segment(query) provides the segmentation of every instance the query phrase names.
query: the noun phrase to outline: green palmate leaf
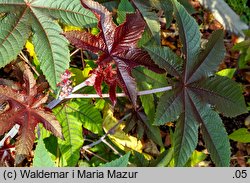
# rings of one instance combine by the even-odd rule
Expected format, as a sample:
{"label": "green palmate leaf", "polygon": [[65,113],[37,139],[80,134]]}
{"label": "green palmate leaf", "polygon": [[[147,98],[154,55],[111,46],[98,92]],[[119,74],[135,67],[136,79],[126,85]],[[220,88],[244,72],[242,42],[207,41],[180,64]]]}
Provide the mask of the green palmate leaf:
{"label": "green palmate leaf", "polygon": [[216,76],[199,82],[191,84],[190,89],[195,92],[199,93],[203,100],[207,101],[208,103],[213,105],[218,111],[229,117],[234,117],[240,114],[245,113],[247,112],[245,102],[240,88],[237,83],[232,80],[231,80],[226,77],[225,77]]}
{"label": "green palmate leaf", "polygon": [[33,34],[33,42],[37,56],[41,63],[41,68],[49,83],[54,90],[57,84],[60,80],[60,75],[68,68],[70,59],[69,58],[69,50],[67,47],[68,41],[61,35],[62,31],[55,19],[67,24],[75,26],[84,26],[86,27],[93,26],[97,21],[93,13],[83,8],[78,0],[69,1],[53,0],[44,1],[40,0],[36,1],[14,0],[0,0],[0,12],[5,12],[7,16],[1,17],[0,24],[0,67],[3,67],[15,58],[22,49],[27,39]]}
{"label": "green palmate leaf", "polygon": [[225,54],[225,50],[223,40],[224,33],[223,35],[223,30],[218,30],[214,32],[213,32],[208,42],[204,51],[202,51],[197,60],[193,69],[190,73],[190,76],[189,83],[199,80],[203,77],[207,77],[212,75],[216,70],[218,66],[223,59]]}
{"label": "green palmate leaf", "polygon": [[61,123],[63,130],[63,134],[65,138],[65,141],[61,140],[59,141],[59,145],[60,149],[63,154],[63,157],[66,161],[68,166],[74,166],[77,162],[79,158],[79,150],[83,143],[82,130],[82,126],[87,129],[94,133],[101,135],[103,133],[102,128],[102,120],[100,112],[90,104],[88,100],[76,100],[67,103],[63,106],[55,109],[54,112],[56,114],[57,118]]}
{"label": "green palmate leaf", "polygon": [[186,58],[186,61],[184,65],[185,75],[185,79],[186,79],[190,76],[191,68],[195,67],[194,66],[194,63],[199,52],[200,48],[200,36],[199,27],[195,20],[188,13],[183,6],[178,3],[177,0],[172,0],[174,7],[174,11],[176,18],[179,30],[180,38],[183,45],[182,50]]}
{"label": "green palmate leaf", "polygon": [[126,14],[129,13],[134,13],[135,10],[134,9],[130,2],[127,0],[121,0],[117,10],[117,23],[120,24],[124,22],[126,18]]}
{"label": "green palmate leaf", "polygon": [[75,166],[77,163],[79,159],[80,155],[80,148],[82,147],[83,143],[82,128],[82,124],[77,118],[75,114],[73,108],[78,107],[77,104],[73,103],[66,103],[64,106],[55,108],[54,111],[58,120],[59,120],[62,127],[62,131],[64,136],[64,140],[59,140],[58,143],[63,161],[63,166]]}
{"label": "green palmate leaf", "polygon": [[21,13],[13,14],[12,13],[2,19],[0,19],[0,67],[2,67],[9,63],[11,60],[15,59],[18,54],[22,48],[29,36],[28,29],[29,31],[29,27],[27,24],[28,19],[27,18],[21,19],[17,19],[18,16],[21,16]]}
{"label": "green palmate leaf", "polygon": [[237,130],[230,134],[228,137],[233,140],[236,141],[244,143],[250,143],[250,133],[247,128],[241,128]]}
{"label": "green palmate leaf", "polygon": [[177,77],[180,77],[182,68],[182,59],[172,52],[169,48],[165,47],[160,47],[144,46],[144,47],[148,52],[153,60],[162,68],[163,68],[170,74]]}
{"label": "green palmate leaf", "polygon": [[156,40],[156,41],[159,46],[161,42],[160,37],[160,25],[159,20],[155,12],[152,12],[152,8],[148,2],[146,1],[138,0],[134,0],[132,1],[136,7],[137,8],[138,8],[144,19],[146,23],[152,38]]}
{"label": "green palmate leaf", "polygon": [[212,160],[217,163],[215,164],[218,166],[229,166],[231,152],[230,154],[230,146],[225,128],[224,127],[222,121],[217,113],[213,111],[207,106],[202,109],[204,110],[202,116],[202,123],[201,128],[204,141],[207,148],[210,153]]}
{"label": "green palmate leaf", "polygon": [[194,115],[198,123],[201,124],[201,127],[203,138],[205,142],[207,148],[211,155],[212,160],[216,163],[217,166],[229,166],[230,158],[230,145],[228,140],[226,131],[223,125],[222,121],[217,113],[210,108],[208,104],[204,104],[198,99],[197,94],[192,93],[194,92],[189,92],[189,97],[190,95],[193,101],[194,101],[192,107],[193,107]]}
{"label": "green palmate leaf", "polygon": [[102,125],[102,118],[100,113],[98,109],[93,106],[89,103],[83,101],[83,100],[79,100],[75,102],[78,106],[71,109],[75,112],[75,113],[78,120],[82,123],[83,127],[87,129],[96,134],[100,134],[99,135],[103,134]]}
{"label": "green palmate leaf", "polygon": [[174,135],[174,161],[176,166],[183,166],[188,160],[192,153],[195,149],[198,141],[198,123],[196,118],[195,120],[195,116],[197,115],[193,109],[194,108],[194,104],[189,95],[187,94],[184,96],[186,97],[185,110],[181,115],[177,121],[176,128]]}
{"label": "green palmate leaf", "polygon": [[58,0],[48,0],[44,1],[42,0],[37,0],[39,1],[35,1],[31,4],[32,6],[32,10],[36,9],[44,14],[48,15],[54,18],[54,19],[58,19],[63,23],[70,25],[81,27],[86,27],[95,26],[97,21],[96,20],[92,13],[83,8],[79,2],[79,0],[72,0],[68,1],[68,0],[64,1]]}
{"label": "green palmate leaf", "polygon": [[167,122],[174,121],[178,119],[183,109],[182,99],[179,93],[178,93],[176,97],[176,93],[174,91],[170,91],[170,92],[165,93],[161,98],[157,107],[155,121],[155,123],[153,124],[158,125],[164,124]]}
{"label": "green palmate leaf", "polygon": [[46,148],[42,138],[41,137],[38,141],[38,143],[35,150],[34,155],[33,163],[33,167],[55,167],[55,163],[52,160]]}
{"label": "green palmate leaf", "polygon": [[174,11],[180,32],[180,36],[183,47],[184,60],[178,68],[176,61],[178,57],[171,53],[170,59],[166,55],[170,55],[168,49],[156,48],[145,47],[152,58],[158,64],[166,70],[172,75],[176,77],[173,81],[174,85],[173,90],[163,95],[160,99],[157,107],[155,120],[154,124],[162,125],[169,121],[173,121],[177,120],[173,143],[174,149],[174,161],[176,166],[184,166],[195,149],[198,138],[198,128],[200,124],[203,132],[203,138],[210,153],[213,161],[217,166],[229,166],[230,154],[229,142],[224,128],[218,114],[213,109],[217,110],[226,116],[233,117],[243,113],[247,112],[245,102],[240,87],[233,81],[228,78],[219,76],[213,76],[217,67],[222,59],[225,51],[223,44],[223,31],[219,30],[212,34],[204,50],[200,51],[200,34],[197,23],[176,0],[172,0],[174,7]]}
{"label": "green palmate leaf", "polygon": [[69,67],[69,63],[70,57],[69,59],[68,43],[65,37],[59,34],[63,31],[58,24],[57,24],[51,19],[36,11],[35,10],[37,19],[33,25],[35,25],[33,38],[32,41],[34,45],[35,51],[39,60],[41,64],[41,69],[46,76],[46,80],[47,79],[51,86],[54,86],[61,81],[61,74]]}
{"label": "green palmate leaf", "polygon": [[118,159],[112,161],[101,166],[104,167],[127,167],[127,166],[129,162],[130,152],[126,154]]}

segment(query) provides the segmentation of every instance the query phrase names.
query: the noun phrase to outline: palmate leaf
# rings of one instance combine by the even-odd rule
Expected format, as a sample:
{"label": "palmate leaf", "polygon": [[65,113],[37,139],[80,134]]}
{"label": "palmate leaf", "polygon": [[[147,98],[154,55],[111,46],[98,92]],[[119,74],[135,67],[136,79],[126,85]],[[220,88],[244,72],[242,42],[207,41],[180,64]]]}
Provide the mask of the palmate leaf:
{"label": "palmate leaf", "polygon": [[9,63],[11,60],[15,59],[17,54],[19,53],[29,36],[29,26],[27,26],[27,18],[18,20],[16,18],[17,15],[13,14],[9,14],[8,16],[0,20],[0,67],[2,67]]}
{"label": "palmate leaf", "polygon": [[[206,48],[200,53],[198,58],[196,64],[195,62],[195,67],[190,74],[189,83],[199,80],[205,75],[207,77],[213,75],[221,61],[224,57],[225,53],[225,50],[223,42],[223,32],[222,30],[218,30],[213,32],[207,44],[206,43]],[[213,62],[210,61],[213,60]]]}
{"label": "palmate leaf", "polygon": [[200,97],[205,101],[210,104],[211,104],[220,112],[225,116],[232,117],[234,117],[245,112],[247,112],[243,95],[241,93],[241,89],[236,82],[227,78],[228,77],[215,76],[199,82],[192,83],[190,86],[190,90],[194,91],[195,93],[199,93]]}
{"label": "palmate leaf", "polygon": [[231,152],[230,154],[230,145],[228,140],[227,133],[223,125],[222,121],[217,113],[213,111],[207,106],[203,108],[204,112],[203,117],[203,122],[201,126],[202,134],[206,146],[211,155],[211,159],[215,162],[217,166],[223,166],[221,167],[229,166]]}
{"label": "palmate leaf", "polygon": [[[172,75],[176,77],[173,81],[174,85],[172,91],[165,94],[160,98],[156,112],[155,125],[162,125],[169,121],[177,121],[173,143],[174,147],[174,160],[176,166],[184,166],[195,149],[198,139],[198,127],[201,126],[203,137],[212,159],[217,166],[228,166],[230,159],[230,150],[227,135],[218,114],[213,109],[217,110],[226,116],[233,117],[243,113],[247,112],[246,106],[240,89],[237,83],[225,77],[215,76],[215,71],[220,62],[223,57],[225,51],[223,43],[223,31],[219,30],[212,34],[204,50],[200,51],[200,33],[196,22],[176,0],[172,0],[175,10],[176,19],[180,33],[180,38],[183,44],[183,49],[184,57],[182,63],[181,69],[177,69],[176,57],[167,49],[163,48],[145,47],[153,59],[158,60],[156,63]],[[169,58],[164,55],[171,55]]]}
{"label": "palmate leaf", "polygon": [[180,36],[181,41],[183,45],[182,49],[183,53],[185,56],[186,61],[184,64],[184,75],[186,81],[189,76],[191,71],[194,66],[194,63],[198,54],[199,54],[200,48],[200,34],[198,25],[195,21],[188,13],[182,5],[175,0],[172,0],[174,8],[174,14],[175,14],[179,30]]}
{"label": "palmate leaf", "polygon": [[153,124],[158,125],[165,124],[166,122],[175,121],[179,118],[184,108],[183,105],[182,101],[182,97],[181,93],[177,93],[177,95],[175,91],[172,91],[165,93],[161,98],[158,104],[156,111],[155,123]]}
{"label": "palmate leaf", "polygon": [[[35,138],[35,128],[39,122],[42,123],[45,128],[53,133],[57,137],[63,138],[60,125],[53,114],[45,109],[42,105],[47,101],[48,95],[44,95],[44,94],[37,91],[38,86],[32,74],[27,65],[23,65],[23,63],[19,63],[19,66],[24,74],[22,83],[21,88],[17,89],[12,89],[11,86],[6,86],[0,85],[0,101],[1,105],[6,103],[4,110],[0,114],[0,133],[1,135],[12,128],[16,124],[20,124],[19,135],[15,144],[16,148],[16,156],[15,163],[19,165],[32,149]],[[15,82],[14,84],[18,86]]]}
{"label": "palmate leaf", "polygon": [[49,83],[54,90],[56,88],[56,84],[60,82],[60,75],[68,68],[70,59],[69,56],[68,41],[59,33],[62,33],[62,29],[55,20],[59,20],[64,23],[75,26],[83,26],[87,27],[95,25],[96,19],[92,12],[83,8],[78,0],[67,1],[55,0],[50,0],[46,1],[40,0],[35,1],[15,0],[0,0],[0,12],[6,13],[7,16],[1,17],[0,24],[0,67],[3,67],[15,58],[22,49],[27,39],[33,34],[33,42],[37,56],[41,63],[41,68]]}
{"label": "palmate leaf", "polygon": [[102,120],[100,112],[91,105],[88,100],[75,100],[69,102],[62,106],[56,108],[53,111],[57,118],[60,122],[62,126],[62,130],[65,140],[59,140],[59,147],[62,154],[62,158],[66,161],[65,166],[75,166],[79,159],[80,153],[80,149],[82,146],[84,141],[83,136],[82,126],[87,129],[94,133],[102,135]]}
{"label": "palmate leaf", "polygon": [[[112,103],[115,104],[116,102],[115,88],[117,84],[121,87],[131,100],[134,106],[136,106],[137,93],[135,79],[131,76],[131,72],[134,67],[141,65],[146,67],[156,72],[162,73],[164,70],[159,68],[151,59],[148,53],[136,47],[138,39],[140,39],[145,27],[145,24],[139,12],[127,15],[125,22],[118,26],[114,24],[112,15],[105,7],[94,1],[90,0],[89,1],[81,0],[83,7],[90,9],[95,14],[99,21],[98,26],[101,31],[98,35],[94,36],[87,32],[81,32],[77,31],[65,33],[66,38],[76,47],[89,50],[95,53],[102,52],[97,60],[98,68],[93,71],[93,74],[96,74],[95,87],[98,94],[101,95],[101,84],[103,81],[107,83],[110,88],[109,92]],[[111,72],[109,68],[115,63],[115,68]]]}
{"label": "palmate leaf", "polygon": [[75,166],[77,163],[79,159],[80,155],[80,148],[82,147],[84,140],[82,134],[82,124],[77,118],[73,110],[76,104],[72,103],[67,104],[67,102],[64,106],[60,106],[54,109],[53,111],[60,123],[62,127],[62,132],[64,136],[64,140],[58,140],[58,143],[62,157],[61,158],[63,162],[63,166]]}

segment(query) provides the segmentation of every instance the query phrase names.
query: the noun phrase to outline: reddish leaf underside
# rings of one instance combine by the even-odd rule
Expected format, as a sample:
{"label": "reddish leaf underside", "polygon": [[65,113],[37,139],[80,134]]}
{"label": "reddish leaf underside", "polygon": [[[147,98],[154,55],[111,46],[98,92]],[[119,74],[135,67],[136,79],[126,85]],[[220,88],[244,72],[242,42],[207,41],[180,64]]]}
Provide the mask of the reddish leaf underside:
{"label": "reddish leaf underside", "polygon": [[[101,96],[101,84],[103,81],[108,84],[110,97],[113,104],[116,102],[116,85],[120,86],[128,96],[135,107],[136,105],[137,94],[136,87],[136,83],[134,79],[131,75],[131,70],[135,67],[141,65],[158,73],[164,73],[165,71],[159,68],[150,57],[148,53],[136,47],[138,41],[141,37],[145,27],[145,23],[139,12],[127,15],[125,22],[118,26],[114,24],[112,14],[104,7],[95,1],[89,0],[81,0],[82,5],[93,12],[99,20],[98,27],[100,29],[100,33],[96,36],[92,35],[87,32],[74,31],[66,32],[64,35],[71,43],[77,47],[91,51],[95,53],[99,53],[99,57],[97,61],[98,66],[97,70],[92,72],[97,74],[94,86],[98,94]],[[110,71],[111,65],[115,65],[113,66],[114,73]]]}
{"label": "reddish leaf underside", "polygon": [[42,105],[47,101],[48,96],[37,92],[37,85],[32,73],[26,65],[21,65],[24,74],[23,79],[22,89],[18,90],[13,89],[9,86],[0,85],[0,104],[5,104],[4,109],[0,113],[0,136],[12,128],[15,124],[19,124],[20,127],[16,143],[15,142],[16,150],[16,158],[15,163],[18,164],[27,156],[32,149],[35,138],[34,130],[38,123],[41,122],[47,130],[51,131],[54,135],[58,137],[63,138],[60,125],[53,114],[45,109]]}

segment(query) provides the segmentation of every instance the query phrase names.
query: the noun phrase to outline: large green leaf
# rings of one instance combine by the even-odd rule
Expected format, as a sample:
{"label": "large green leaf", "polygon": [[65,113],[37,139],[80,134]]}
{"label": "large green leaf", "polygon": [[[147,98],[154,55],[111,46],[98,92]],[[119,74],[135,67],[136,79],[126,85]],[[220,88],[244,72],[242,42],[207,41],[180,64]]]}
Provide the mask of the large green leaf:
{"label": "large green leaf", "polygon": [[218,30],[214,32],[213,32],[208,42],[204,51],[202,51],[197,60],[197,62],[195,65],[195,67],[190,74],[190,79],[188,80],[188,84],[189,83],[199,80],[203,77],[208,77],[212,75],[216,70],[218,66],[223,59],[225,54],[225,50],[223,40],[224,35],[223,30]]}
{"label": "large green leaf", "polygon": [[176,0],[172,0],[174,7],[174,11],[179,29],[181,41],[183,45],[182,52],[184,61],[179,67],[175,60],[178,57],[171,53],[170,62],[167,57],[160,55],[169,55],[169,49],[155,48],[154,50],[146,48],[153,60],[175,77],[171,82],[174,83],[173,90],[163,95],[160,99],[157,107],[155,120],[154,124],[159,125],[163,125],[167,122],[177,120],[174,136],[173,147],[174,145],[174,160],[176,166],[185,166],[189,158],[195,149],[198,139],[198,127],[201,125],[204,140],[214,163],[218,166],[229,166],[230,154],[229,141],[219,115],[212,109],[216,109],[224,115],[231,117],[247,112],[245,102],[240,87],[233,81],[228,78],[219,76],[214,76],[216,69],[223,57],[225,50],[223,46],[223,31],[219,30],[213,33],[204,50],[200,52],[200,34],[198,26],[196,22]]}
{"label": "large green leaf", "polygon": [[158,104],[156,112],[155,123],[153,124],[157,125],[161,125],[167,123],[165,122],[169,122],[177,120],[180,116],[181,112],[182,114],[183,108],[182,99],[180,93],[179,94],[178,92],[176,97],[176,93],[172,91],[168,92],[166,92],[161,98]]}
{"label": "large green leaf", "polygon": [[15,59],[17,54],[20,52],[29,36],[29,25],[27,25],[28,18],[21,18],[17,19],[17,17],[21,17],[23,13],[12,14],[11,12],[10,14],[2,19],[0,19],[0,67],[2,67],[9,63],[11,60]]}
{"label": "large green leaf", "polygon": [[101,114],[98,109],[97,109],[92,105],[90,103],[83,100],[78,100],[74,102],[78,105],[73,108],[70,108],[74,111],[75,115],[80,122],[82,123],[83,127],[87,129],[96,134],[100,134],[99,135],[103,134],[102,125],[102,119]]}
{"label": "large green leaf", "polygon": [[216,164],[216,166],[229,166],[231,152],[230,151],[230,146],[225,128],[224,127],[222,121],[217,113],[213,111],[207,106],[203,107],[201,112],[202,118],[202,122],[201,126],[202,134],[205,144],[207,148],[210,153],[212,159]]}
{"label": "large green leaf", "polygon": [[175,12],[176,20],[178,25],[180,38],[183,45],[182,50],[186,58],[186,62],[184,63],[185,77],[185,81],[190,75],[190,73],[193,67],[194,67],[194,63],[199,53],[200,47],[200,36],[199,27],[195,20],[189,14],[181,4],[176,0],[172,0],[174,7],[174,14]]}
{"label": "large green leaf", "polygon": [[92,12],[85,9],[82,6],[79,2],[79,0],[63,0],[65,1],[59,0],[37,0],[31,3],[32,9],[33,10],[37,10],[41,12],[43,14],[53,17],[54,19],[58,19],[63,23],[80,27],[88,27],[96,25],[97,21]]}
{"label": "large green leaf", "polygon": [[61,34],[62,30],[54,19],[58,20],[64,23],[76,26],[87,27],[95,25],[97,21],[94,15],[90,11],[83,8],[78,0],[67,1],[55,0],[46,0],[48,1],[40,0],[33,1],[17,0],[0,0],[0,12],[6,13],[5,16],[1,17],[0,24],[0,67],[3,67],[14,59],[22,49],[27,39],[33,34],[33,41],[37,55],[37,56],[41,62],[41,67],[43,72],[52,88],[55,89],[57,84],[60,80],[60,75],[68,68],[70,59],[69,56],[69,50],[67,46],[68,42]]}
{"label": "large green leaf", "polygon": [[46,148],[42,138],[41,137],[38,141],[38,143],[34,152],[33,167],[55,167],[55,163],[52,160]]}
{"label": "large green leaf", "polygon": [[184,108],[185,110],[181,115],[177,121],[174,136],[174,143],[173,141],[174,147],[174,158],[175,166],[184,166],[195,149],[198,142],[198,129],[199,125],[197,120],[196,117],[196,110],[194,110],[194,103],[188,94],[188,93],[185,94],[185,104]]}
{"label": "large green leaf", "polygon": [[65,37],[59,34],[63,31],[58,24],[57,24],[51,19],[45,16],[38,11],[34,10],[37,19],[33,21],[35,22],[32,24],[36,26],[32,29],[34,29],[34,33],[32,41],[34,45],[34,48],[38,58],[41,63],[41,68],[51,86],[57,86],[55,85],[61,81],[60,75],[69,67],[69,58],[68,43]]}
{"label": "large green leaf", "polygon": [[79,159],[80,155],[80,148],[82,147],[83,143],[82,128],[82,124],[78,119],[75,114],[73,109],[78,107],[78,105],[77,104],[73,102],[69,102],[69,103],[64,104],[64,106],[60,106],[54,109],[54,112],[56,116],[62,127],[62,131],[64,136],[64,140],[58,140],[58,144],[60,149],[61,155],[62,160],[63,158],[63,166],[75,166],[77,163]]}
{"label": "large green leaf", "polygon": [[127,166],[129,162],[130,152],[121,157],[117,159],[103,165],[100,167],[127,167]]}
{"label": "large green leaf", "polygon": [[190,89],[195,92],[199,94],[203,99],[204,100],[213,105],[219,112],[223,113],[223,115],[230,117],[234,117],[240,114],[244,113],[248,112],[247,111],[243,95],[241,90],[237,83],[230,79],[226,77],[216,76],[199,82],[193,83],[190,85]]}

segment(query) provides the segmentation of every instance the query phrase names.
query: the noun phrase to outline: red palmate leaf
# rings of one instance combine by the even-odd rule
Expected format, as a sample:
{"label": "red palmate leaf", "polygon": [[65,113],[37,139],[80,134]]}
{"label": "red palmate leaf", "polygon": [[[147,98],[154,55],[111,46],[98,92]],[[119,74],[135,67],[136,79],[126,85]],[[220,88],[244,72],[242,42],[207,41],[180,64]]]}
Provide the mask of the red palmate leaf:
{"label": "red palmate leaf", "polygon": [[[99,20],[98,25],[100,32],[97,36],[92,35],[88,32],[72,31],[64,33],[65,37],[74,45],[79,48],[86,49],[95,53],[99,53],[99,57],[96,63],[99,65],[95,71],[92,71],[97,75],[94,86],[98,94],[101,95],[101,84],[103,81],[108,84],[110,90],[109,92],[112,103],[115,104],[116,100],[116,85],[120,86],[128,96],[135,107],[136,105],[137,94],[136,87],[136,83],[134,79],[131,75],[131,70],[135,67],[141,65],[146,67],[149,69],[159,73],[165,72],[164,70],[159,68],[153,61],[148,54],[148,53],[136,47],[137,42],[141,37],[145,27],[145,23],[139,12],[132,14],[128,14],[124,23],[118,26],[114,24],[112,15],[105,7],[94,1],[90,0],[81,0],[82,5],[93,12]],[[112,65],[114,65],[112,72]]]}
{"label": "red palmate leaf", "polygon": [[37,85],[33,75],[27,65],[21,64],[20,67],[23,72],[23,82],[19,90],[14,89],[10,86],[0,85],[0,103],[3,107],[0,113],[0,135],[4,134],[4,133],[12,128],[16,124],[20,124],[19,135],[15,144],[16,148],[16,164],[19,164],[29,153],[32,149],[35,138],[35,134],[34,132],[35,128],[39,122],[43,124],[45,128],[53,133],[57,137],[63,138],[60,125],[53,114],[47,110],[42,105],[47,101],[48,95],[44,95],[43,93],[38,93],[37,89],[40,85]]}

